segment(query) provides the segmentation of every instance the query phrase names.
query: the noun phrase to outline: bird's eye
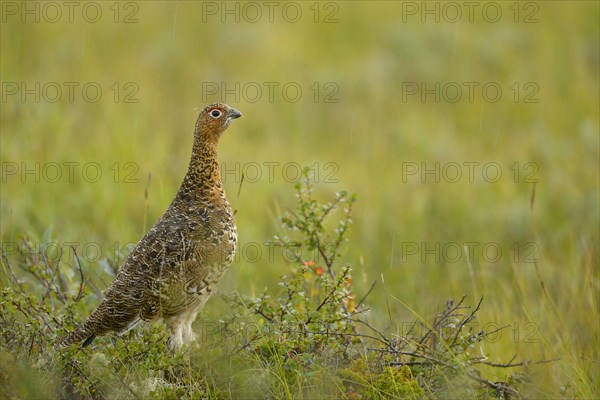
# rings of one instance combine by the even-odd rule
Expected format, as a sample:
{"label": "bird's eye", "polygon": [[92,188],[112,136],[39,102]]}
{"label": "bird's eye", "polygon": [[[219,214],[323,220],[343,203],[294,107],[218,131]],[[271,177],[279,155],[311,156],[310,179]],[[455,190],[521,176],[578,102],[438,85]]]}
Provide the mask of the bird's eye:
{"label": "bird's eye", "polygon": [[211,116],[216,119],[217,117],[218,119],[221,115],[221,112],[219,110],[215,109],[216,110],[212,110],[210,113]]}

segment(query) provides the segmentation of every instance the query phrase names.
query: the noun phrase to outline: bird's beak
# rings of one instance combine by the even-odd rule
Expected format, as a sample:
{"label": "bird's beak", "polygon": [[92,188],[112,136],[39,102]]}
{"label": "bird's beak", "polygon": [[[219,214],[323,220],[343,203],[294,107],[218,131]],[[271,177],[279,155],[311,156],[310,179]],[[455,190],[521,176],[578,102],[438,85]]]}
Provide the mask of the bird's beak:
{"label": "bird's beak", "polygon": [[229,119],[236,119],[242,117],[242,113],[237,110],[232,108],[229,113]]}

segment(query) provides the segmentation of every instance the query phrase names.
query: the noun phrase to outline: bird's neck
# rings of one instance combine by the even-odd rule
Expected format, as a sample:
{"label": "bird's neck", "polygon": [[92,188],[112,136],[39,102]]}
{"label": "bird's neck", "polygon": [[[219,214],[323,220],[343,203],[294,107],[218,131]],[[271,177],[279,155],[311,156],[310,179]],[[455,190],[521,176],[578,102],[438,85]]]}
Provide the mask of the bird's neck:
{"label": "bird's neck", "polygon": [[223,191],[217,154],[216,143],[212,143],[200,140],[195,138],[188,170],[180,188],[179,192],[185,194],[193,194],[195,198],[207,198],[221,195]]}

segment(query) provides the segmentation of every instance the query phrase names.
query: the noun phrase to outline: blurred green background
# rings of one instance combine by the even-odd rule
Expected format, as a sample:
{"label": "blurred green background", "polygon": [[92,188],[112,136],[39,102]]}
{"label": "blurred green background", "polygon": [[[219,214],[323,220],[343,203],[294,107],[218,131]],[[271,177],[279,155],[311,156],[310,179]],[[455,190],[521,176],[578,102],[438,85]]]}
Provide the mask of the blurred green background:
{"label": "blurred green background", "polygon": [[[483,324],[513,325],[483,352],[508,361],[516,353],[520,360],[562,358],[558,362],[532,367],[531,392],[541,397],[594,392],[598,377],[599,211],[599,14],[599,2],[474,2],[473,8],[462,3],[349,1],[280,3],[155,2],[77,3],[70,10],[65,4],[2,2],[1,75],[2,242],[9,254],[23,233],[40,242],[48,228],[59,243],[76,242],[91,277],[111,282],[97,260],[138,241],[164,211],[177,190],[189,160],[194,122],[199,109],[214,101],[224,101],[243,112],[220,141],[220,158],[226,191],[236,213],[240,239],[238,258],[220,285],[222,289],[256,294],[290,269],[264,242],[282,229],[275,216],[295,203],[293,185],[299,165],[317,167],[317,196],[323,200],[344,189],[359,194],[344,262],[353,264],[358,299],[377,281],[376,289],[369,298],[373,323],[399,330],[417,314],[429,319],[450,298],[467,294],[472,304],[484,295]],[[223,300],[213,299],[202,318],[215,319],[228,308]]]}

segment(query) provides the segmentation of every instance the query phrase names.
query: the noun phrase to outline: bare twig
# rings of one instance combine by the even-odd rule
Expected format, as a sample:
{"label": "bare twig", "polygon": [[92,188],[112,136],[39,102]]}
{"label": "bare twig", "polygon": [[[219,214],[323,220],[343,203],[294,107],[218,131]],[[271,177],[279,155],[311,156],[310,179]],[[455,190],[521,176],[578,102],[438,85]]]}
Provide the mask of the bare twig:
{"label": "bare twig", "polygon": [[461,333],[462,329],[466,324],[474,319],[475,319],[475,315],[479,310],[483,300],[483,296],[482,296],[479,301],[477,305],[466,318],[463,318],[457,327],[455,335],[451,344],[451,347],[455,345],[459,335]]}
{"label": "bare twig", "polygon": [[80,283],[77,296],[76,295],[75,302],[78,302],[83,296],[84,276],[79,258],[75,248],[72,245],[72,249],[75,255],[76,263],[77,261],[77,266],[80,276]]}
{"label": "bare twig", "polygon": [[1,248],[3,264],[4,264],[10,273],[12,279],[19,288],[22,293],[25,293],[25,289],[22,283],[17,277],[14,272],[6,254],[4,248]]}
{"label": "bare twig", "polygon": [[562,358],[555,358],[547,360],[531,361],[527,360],[522,362],[516,363],[512,363],[512,362],[516,356],[507,363],[495,363],[484,361],[475,361],[471,364],[481,364],[490,366],[495,367],[503,368],[520,367],[526,367],[532,365],[544,364],[558,361]]}
{"label": "bare twig", "polygon": [[371,286],[367,292],[360,300],[357,304],[355,308],[359,308],[365,300],[370,294],[376,285],[376,282],[378,282],[374,280],[371,285]]}

